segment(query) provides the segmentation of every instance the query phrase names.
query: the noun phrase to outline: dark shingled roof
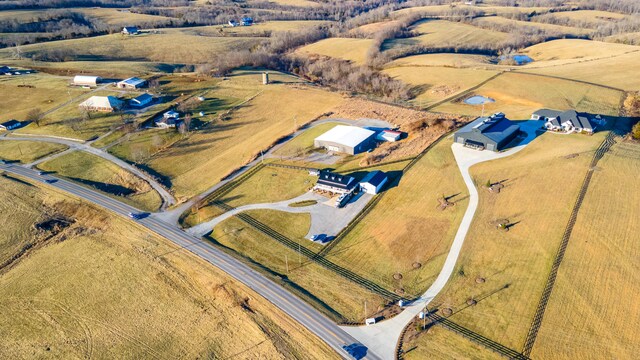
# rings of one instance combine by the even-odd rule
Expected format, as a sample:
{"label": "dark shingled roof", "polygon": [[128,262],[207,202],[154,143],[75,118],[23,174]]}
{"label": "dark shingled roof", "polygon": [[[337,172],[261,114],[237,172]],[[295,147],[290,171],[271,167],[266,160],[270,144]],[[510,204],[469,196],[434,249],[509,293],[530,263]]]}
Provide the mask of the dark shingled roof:
{"label": "dark shingled roof", "polygon": [[505,139],[509,138],[513,133],[518,132],[520,127],[516,124],[504,117],[504,114],[499,113],[487,118],[479,118],[479,123],[471,127],[467,126],[458,132],[460,134],[476,132],[479,132],[487,138],[496,142],[499,143]]}
{"label": "dark shingled roof", "polygon": [[561,111],[548,109],[541,109],[533,113],[546,118],[552,118],[551,123],[555,126],[561,126],[561,124],[567,122],[567,121],[571,122],[574,127],[593,130],[593,126],[586,114],[578,112],[574,110]]}
{"label": "dark shingled roof", "polygon": [[346,190],[349,190],[355,186],[356,182],[354,178],[350,176],[346,175],[338,174],[327,171],[321,171],[317,184],[329,186]]}

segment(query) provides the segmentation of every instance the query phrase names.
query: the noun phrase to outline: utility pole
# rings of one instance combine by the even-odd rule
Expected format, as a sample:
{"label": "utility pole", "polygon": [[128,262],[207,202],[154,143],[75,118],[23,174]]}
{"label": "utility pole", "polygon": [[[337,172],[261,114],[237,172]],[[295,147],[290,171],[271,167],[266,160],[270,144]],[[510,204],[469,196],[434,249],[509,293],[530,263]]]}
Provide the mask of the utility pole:
{"label": "utility pole", "polygon": [[287,255],[285,255],[285,259],[286,269],[287,274],[289,274],[288,259]]}

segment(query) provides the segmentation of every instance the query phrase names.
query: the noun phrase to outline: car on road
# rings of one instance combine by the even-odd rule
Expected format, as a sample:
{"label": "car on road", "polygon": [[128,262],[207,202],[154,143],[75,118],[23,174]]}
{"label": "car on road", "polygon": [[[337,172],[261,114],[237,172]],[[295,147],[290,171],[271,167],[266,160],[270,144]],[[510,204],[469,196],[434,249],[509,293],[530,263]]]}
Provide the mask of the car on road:
{"label": "car on road", "polygon": [[46,173],[47,172],[42,171],[38,171],[38,175],[40,176],[44,176]]}
{"label": "car on road", "polygon": [[50,184],[54,183],[58,181],[57,179],[46,179],[45,182]]}
{"label": "car on road", "polygon": [[349,345],[344,345],[342,348],[351,356],[355,359],[361,359],[365,357],[368,349],[363,345],[358,343],[354,343]]}
{"label": "car on road", "polygon": [[128,215],[131,218],[137,220],[141,219],[149,215],[147,214],[149,213],[141,213],[129,212]]}

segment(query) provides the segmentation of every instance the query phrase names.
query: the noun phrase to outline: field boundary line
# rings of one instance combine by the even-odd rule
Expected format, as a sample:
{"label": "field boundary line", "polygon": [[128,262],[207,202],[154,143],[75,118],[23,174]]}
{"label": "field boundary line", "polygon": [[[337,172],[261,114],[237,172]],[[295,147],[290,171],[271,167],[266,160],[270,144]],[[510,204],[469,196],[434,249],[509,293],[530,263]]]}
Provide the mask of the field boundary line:
{"label": "field boundary line", "polygon": [[504,74],[504,71],[501,71],[496,74],[488,78],[474,86],[467,89],[459,93],[431,104],[421,110],[428,111],[432,109],[448,102],[457,100],[463,97],[476,90],[487,83],[491,81]]}
{"label": "field boundary line", "polygon": [[625,92],[625,90],[618,88],[586,81],[567,78],[559,76],[531,73],[526,71],[514,70],[513,73],[529,75],[534,76],[544,77],[574,82],[583,84],[588,85],[599,87],[621,92]]}
{"label": "field boundary line", "polygon": [[531,324],[524,343],[522,353],[528,357],[531,353],[544,317],[545,312],[556,281],[558,271],[561,264],[579,212],[589,186],[596,166],[599,161],[611,148],[615,143],[616,133],[612,129],[607,136],[599,146],[594,155],[584,178],[567,224],[564,231],[561,242],[558,248],[547,279],[538,304]]}

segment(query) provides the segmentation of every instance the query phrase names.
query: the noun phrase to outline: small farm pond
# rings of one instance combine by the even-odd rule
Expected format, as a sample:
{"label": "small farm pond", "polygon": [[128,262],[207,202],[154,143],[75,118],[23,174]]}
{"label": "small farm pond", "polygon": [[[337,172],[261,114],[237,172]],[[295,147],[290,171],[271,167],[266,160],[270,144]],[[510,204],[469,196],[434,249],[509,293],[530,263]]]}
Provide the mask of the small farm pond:
{"label": "small farm pond", "polygon": [[466,104],[473,105],[480,105],[488,103],[492,103],[496,101],[495,100],[490,98],[479,95],[475,95],[471,97],[464,100],[465,105]]}

